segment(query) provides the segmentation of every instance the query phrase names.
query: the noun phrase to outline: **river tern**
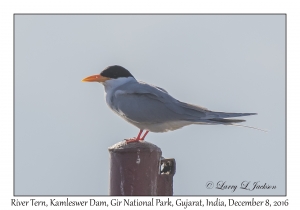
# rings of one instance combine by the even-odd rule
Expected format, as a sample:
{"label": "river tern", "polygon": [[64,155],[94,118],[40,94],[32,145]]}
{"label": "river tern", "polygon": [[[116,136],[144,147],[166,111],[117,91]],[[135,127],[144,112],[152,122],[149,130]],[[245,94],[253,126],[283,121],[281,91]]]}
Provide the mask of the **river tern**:
{"label": "river tern", "polygon": [[[236,124],[246,121],[241,119],[226,119],[228,118],[253,115],[257,113],[235,113],[215,112],[199,106],[179,101],[171,96],[167,91],[162,88],[139,81],[138,82],[128,70],[121,66],[114,65],[106,68],[99,74],[87,77],[82,80],[84,82],[98,82],[104,84],[106,102],[111,109],[118,115],[127,121],[140,129],[137,137],[126,139],[127,143],[144,140],[149,131],[152,132],[165,132],[175,130],[191,124],[230,125],[249,127],[247,126]],[[143,130],[145,132],[142,136]]]}

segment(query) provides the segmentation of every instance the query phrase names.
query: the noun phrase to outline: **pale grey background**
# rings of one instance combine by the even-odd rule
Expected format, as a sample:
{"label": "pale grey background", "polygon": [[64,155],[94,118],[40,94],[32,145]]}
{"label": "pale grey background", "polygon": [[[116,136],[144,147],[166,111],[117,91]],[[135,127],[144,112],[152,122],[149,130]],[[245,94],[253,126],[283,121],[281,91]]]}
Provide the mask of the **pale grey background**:
{"label": "pale grey background", "polygon": [[[108,65],[119,64],[128,69],[137,79],[162,87],[179,100],[203,106],[215,111],[236,112],[258,112],[257,116],[245,117],[247,125],[267,129],[267,133],[247,128],[228,126],[205,126],[195,125],[167,133],[150,133],[145,139],[157,145],[163,150],[163,156],[176,158],[177,172],[174,178],[174,195],[285,195],[285,15],[15,15],[15,195],[108,195],[109,162],[108,147],[127,137],[134,137],[139,130],[117,116],[105,105],[103,85],[95,83],[82,83],[81,79],[87,76],[99,73]],[[233,193],[229,190],[206,189],[205,184],[209,181],[216,183],[221,180],[230,185],[238,185],[245,180],[253,182],[258,181],[262,184],[277,185],[276,190],[263,190],[247,191],[238,189]]]}

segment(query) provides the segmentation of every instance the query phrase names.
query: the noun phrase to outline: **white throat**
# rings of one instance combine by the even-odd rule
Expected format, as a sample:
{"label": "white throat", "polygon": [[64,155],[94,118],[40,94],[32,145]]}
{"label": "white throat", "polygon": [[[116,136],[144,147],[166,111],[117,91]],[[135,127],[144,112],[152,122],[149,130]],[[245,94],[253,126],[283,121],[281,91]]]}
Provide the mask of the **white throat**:
{"label": "white throat", "polygon": [[126,83],[136,81],[136,79],[132,77],[128,77],[124,78],[124,77],[122,78],[112,79],[106,80],[103,84],[105,88],[105,92],[107,93],[110,92],[116,88]]}

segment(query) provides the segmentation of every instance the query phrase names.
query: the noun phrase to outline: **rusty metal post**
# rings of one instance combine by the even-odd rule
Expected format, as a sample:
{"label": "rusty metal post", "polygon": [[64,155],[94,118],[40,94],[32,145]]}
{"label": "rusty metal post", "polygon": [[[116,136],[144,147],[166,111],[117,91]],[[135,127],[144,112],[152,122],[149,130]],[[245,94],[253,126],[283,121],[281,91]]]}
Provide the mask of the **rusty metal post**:
{"label": "rusty metal post", "polygon": [[160,167],[160,175],[158,176],[157,191],[157,195],[173,195],[173,177],[175,173],[176,168],[176,164],[175,159],[171,158],[172,159],[166,159],[162,157],[161,156]]}
{"label": "rusty metal post", "polygon": [[155,145],[145,141],[126,144],[125,140],[114,145],[109,148],[110,156],[110,182],[109,195],[126,195],[124,196],[133,195],[173,195],[173,176],[175,173],[175,159],[164,159],[161,155],[162,153],[160,148]]}

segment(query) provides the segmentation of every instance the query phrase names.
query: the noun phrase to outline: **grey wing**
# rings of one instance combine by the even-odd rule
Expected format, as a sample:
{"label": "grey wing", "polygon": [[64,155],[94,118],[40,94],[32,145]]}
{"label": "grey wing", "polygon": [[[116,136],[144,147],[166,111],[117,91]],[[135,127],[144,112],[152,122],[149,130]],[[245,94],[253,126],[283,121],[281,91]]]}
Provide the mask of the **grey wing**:
{"label": "grey wing", "polygon": [[138,83],[140,86],[141,84],[144,90],[139,91],[142,92],[146,92],[148,93],[152,91],[153,92],[158,93],[157,90],[159,90],[167,94],[169,93],[164,89],[160,87],[145,83],[146,82],[139,81]]}
{"label": "grey wing", "polygon": [[168,94],[168,92],[164,89],[160,87],[156,86],[154,87]]}
{"label": "grey wing", "polygon": [[159,123],[171,121],[175,121],[180,120],[182,116],[168,107],[168,102],[164,102],[164,98],[160,98],[156,95],[151,93],[127,92],[121,91],[116,91],[116,93],[113,100],[114,108],[117,112],[128,120],[140,123]]}
{"label": "grey wing", "polygon": [[213,123],[220,123],[241,122],[244,120],[226,120],[222,118],[252,115],[253,113],[234,113],[214,112],[202,107],[178,101],[167,93],[164,89],[144,83],[133,84],[124,86],[115,92],[113,99],[114,109],[121,115],[129,120],[136,122],[151,123],[157,123],[175,121],[188,121],[196,123],[198,122]]}
{"label": "grey wing", "polygon": [[[234,117],[245,116],[254,115],[257,113],[235,113],[219,112],[215,112],[199,106],[186,103],[182,102],[180,102],[180,106],[184,107],[187,112],[188,109],[190,114],[194,113],[196,116],[198,112],[203,113],[201,112],[205,112],[205,116],[201,118],[204,119],[208,119],[216,121],[222,121],[221,119],[223,119],[223,123],[224,122],[228,121],[229,122],[231,120],[226,120],[223,118],[229,118]],[[245,120],[232,120],[234,121],[238,121],[241,122]]]}
{"label": "grey wing", "polygon": [[[115,92],[112,101],[113,99],[114,108],[117,113],[128,119],[132,121],[138,122],[151,123],[157,123],[175,121],[193,121],[197,118],[205,116],[205,111],[201,112],[200,110],[193,110],[189,114],[190,110],[180,105],[183,103],[170,96],[164,89],[141,82],[137,83],[124,85],[119,87]],[[195,117],[195,112],[197,113]]]}

